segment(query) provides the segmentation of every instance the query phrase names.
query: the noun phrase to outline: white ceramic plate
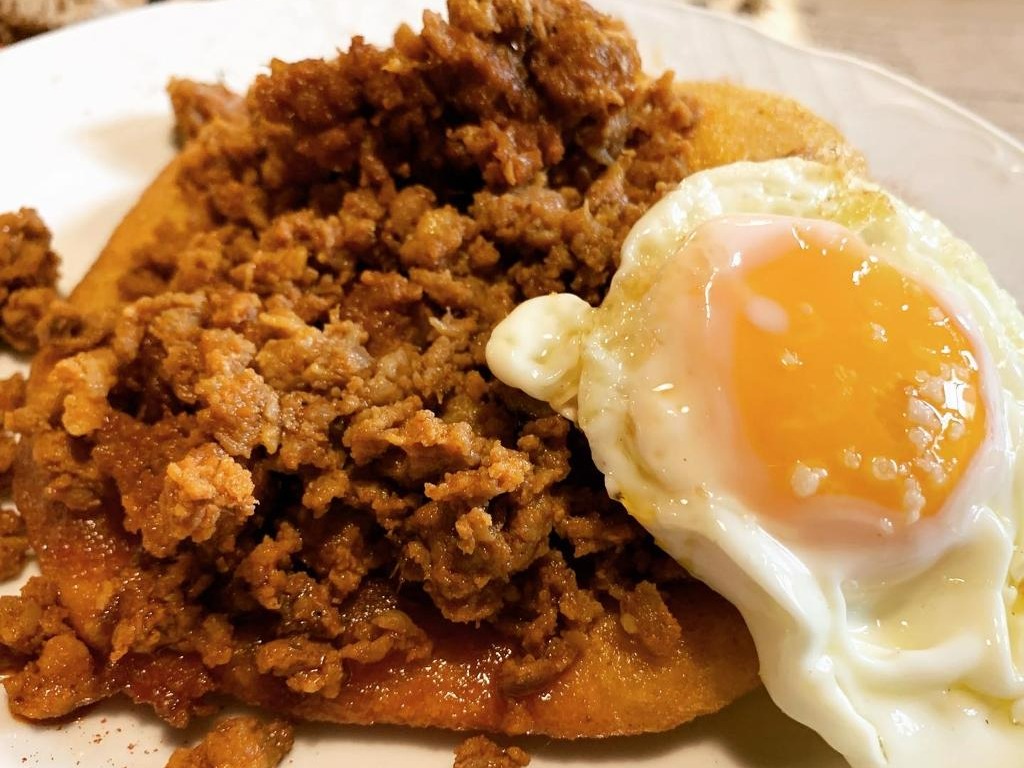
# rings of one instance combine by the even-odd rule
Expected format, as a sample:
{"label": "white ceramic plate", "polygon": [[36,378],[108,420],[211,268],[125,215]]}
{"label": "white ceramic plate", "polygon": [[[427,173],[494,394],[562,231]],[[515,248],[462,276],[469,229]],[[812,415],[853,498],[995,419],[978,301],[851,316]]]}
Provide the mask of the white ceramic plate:
{"label": "white ceramic plate", "polygon": [[[84,24],[0,52],[0,84],[7,110],[0,122],[0,210],[35,206],[54,230],[56,246],[64,258],[63,283],[68,289],[82,276],[113,228],[145,185],[172,156],[169,108],[162,88],[171,75],[223,80],[241,90],[273,55],[284,59],[329,55],[356,33],[383,45],[401,20],[416,24],[425,5],[438,9],[441,0],[220,0],[166,4]],[[1007,287],[1024,297],[1024,269],[1017,261],[1024,246],[1024,147],[976,117],[905,80],[847,57],[796,48],[769,38],[734,20],[684,7],[671,0],[599,0],[598,5],[626,19],[639,40],[647,71],[674,68],[683,79],[724,78],[792,95],[839,126],[867,156],[876,179],[938,216],[981,252]],[[840,768],[845,764],[810,732],[783,717],[762,694],[754,694],[723,713],[670,733],[649,737],[562,744],[539,739],[522,740],[539,768],[624,764],[649,768]],[[163,766],[171,748],[198,737],[201,732],[175,733],[144,712],[111,702],[68,724],[43,728],[16,723],[0,705],[0,768],[44,766]],[[288,764],[303,768],[324,764],[447,767],[459,736],[390,728],[303,727]]]}

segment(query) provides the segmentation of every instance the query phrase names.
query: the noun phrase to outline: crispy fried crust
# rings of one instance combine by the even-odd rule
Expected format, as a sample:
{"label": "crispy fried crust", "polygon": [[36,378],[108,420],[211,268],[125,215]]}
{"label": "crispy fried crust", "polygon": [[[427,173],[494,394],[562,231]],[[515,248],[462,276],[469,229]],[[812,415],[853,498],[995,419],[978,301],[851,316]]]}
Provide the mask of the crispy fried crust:
{"label": "crispy fried crust", "polygon": [[796,156],[834,164],[853,171],[865,172],[866,166],[863,156],[849,144],[836,128],[794,100],[726,82],[686,82],[679,85],[695,107],[697,120],[688,141],[687,159],[692,172],[743,160],[757,161]]}
{"label": "crispy fried crust", "polygon": [[494,683],[501,663],[512,652],[506,642],[487,630],[458,626],[409,611],[434,642],[434,657],[424,664],[369,667],[354,675],[334,701],[317,701],[292,695],[280,681],[256,674],[250,658],[237,659],[225,681],[227,689],[246,701],[307,719],[363,723],[391,723],[510,733],[538,733],[563,738],[598,737],[661,731],[718,710],[756,685],[756,659],[746,630],[733,608],[701,584],[672,588],[667,601],[675,616],[684,623],[681,643],[668,658],[655,661],[621,627],[616,616],[604,615],[585,639],[582,656],[551,689],[514,699],[501,695]]}
{"label": "crispy fried crust", "polygon": [[[580,658],[548,691],[509,698],[496,685],[498,666],[511,653],[506,641],[488,628],[446,623],[430,608],[402,605],[433,641],[433,655],[428,660],[388,661],[358,669],[335,700],[293,694],[280,679],[258,673],[252,651],[243,649],[221,673],[220,685],[243,700],[298,717],[344,723],[386,723],[520,733],[538,733],[565,738],[604,736],[664,730],[721,708],[757,685],[757,663],[753,646],[735,609],[697,582],[667,588],[667,603],[683,630],[676,651],[656,660],[624,630],[616,614],[602,616],[583,640]],[[117,584],[139,576],[134,545],[110,514],[85,519],[69,513],[46,499],[47,472],[34,461],[32,440],[22,441],[15,492],[45,574],[57,581],[78,633],[87,641],[102,642],[105,606],[96,596],[114,593]],[[725,84],[691,83],[682,87],[700,116],[689,146],[688,160],[694,170],[737,160],[802,155],[859,167],[862,161],[835,129],[791,101]],[[127,271],[135,247],[156,237],[162,224],[197,231],[209,225],[203,214],[190,208],[176,183],[179,162],[173,162],[159,175],[114,233],[103,253],[70,297],[76,307],[93,312],[118,305],[118,279]],[[56,356],[45,349],[34,364],[29,397],[40,403],[52,397],[46,377]],[[145,670],[134,672],[141,698],[146,700]],[[187,667],[186,660],[164,657],[159,663]]]}
{"label": "crispy fried crust", "polygon": [[[662,731],[720,709],[757,685],[757,663],[752,643],[735,609],[697,582],[671,588],[666,601],[683,628],[679,647],[666,658],[655,660],[620,627],[617,616],[605,615],[586,638],[580,658],[551,690],[512,699],[501,693],[496,682],[500,665],[511,654],[509,644],[489,629],[453,625],[421,606],[401,605],[433,641],[433,657],[426,661],[383,663],[358,670],[334,700],[315,699],[290,692],[280,679],[258,673],[251,650],[237,654],[219,681],[223,688],[244,701],[299,718],[358,724],[386,723],[510,733],[536,733],[562,738],[596,737]],[[21,450],[15,490],[44,573],[59,584],[63,600],[71,612],[76,631],[87,641],[101,642],[105,614],[95,596],[112,593],[117,585],[138,576],[130,542],[111,515],[81,519],[45,501],[46,473],[32,461],[30,445]],[[180,661],[167,656],[160,663],[173,666]],[[144,683],[148,675],[141,671],[131,673]]]}

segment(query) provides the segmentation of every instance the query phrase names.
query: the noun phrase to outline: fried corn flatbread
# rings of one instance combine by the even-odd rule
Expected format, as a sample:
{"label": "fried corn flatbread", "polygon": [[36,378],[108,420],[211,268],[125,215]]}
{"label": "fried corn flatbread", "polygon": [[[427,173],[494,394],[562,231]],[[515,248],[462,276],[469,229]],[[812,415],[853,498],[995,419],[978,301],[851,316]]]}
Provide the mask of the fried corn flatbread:
{"label": "fried corn flatbread", "polygon": [[121,690],[181,726],[216,690],[293,717],[344,723],[390,723],[578,738],[661,731],[722,708],[757,685],[757,655],[736,610],[673,563],[604,491],[583,441],[562,418],[492,380],[482,360],[488,332],[518,301],[556,289],[600,301],[627,229],[664,190],[695,170],[738,160],[800,155],[856,166],[862,161],[833,128],[789,100],[732,85],[645,79],[632,41],[621,25],[569,0],[451,0],[448,22],[428,13],[421,36],[403,28],[383,52],[358,41],[334,62],[275,63],[242,102],[188,82],[172,87],[179,118],[194,135],[129,213],[48,331],[50,341],[34,362],[14,488],[45,578],[21,599],[23,670],[6,681],[11,708],[27,717],[47,719]]}

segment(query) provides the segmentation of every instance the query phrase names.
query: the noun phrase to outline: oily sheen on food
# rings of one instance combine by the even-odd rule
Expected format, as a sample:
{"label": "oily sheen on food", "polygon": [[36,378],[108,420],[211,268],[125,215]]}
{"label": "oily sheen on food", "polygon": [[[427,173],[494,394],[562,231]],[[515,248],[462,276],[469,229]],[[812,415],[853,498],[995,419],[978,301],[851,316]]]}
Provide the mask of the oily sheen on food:
{"label": "oily sheen on food", "polygon": [[624,244],[621,265],[599,309],[562,294],[526,302],[496,329],[487,349],[494,374],[572,417],[585,433],[611,493],[654,535],[659,545],[738,607],[754,636],[765,686],[784,711],[815,729],[857,768],[1017,764],[1024,748],[1024,679],[1020,656],[1024,627],[1017,616],[1021,533],[1022,346],[1024,318],[975,253],[940,224],[863,179],[819,163],[792,159],[726,166],[689,177],[637,222]]}

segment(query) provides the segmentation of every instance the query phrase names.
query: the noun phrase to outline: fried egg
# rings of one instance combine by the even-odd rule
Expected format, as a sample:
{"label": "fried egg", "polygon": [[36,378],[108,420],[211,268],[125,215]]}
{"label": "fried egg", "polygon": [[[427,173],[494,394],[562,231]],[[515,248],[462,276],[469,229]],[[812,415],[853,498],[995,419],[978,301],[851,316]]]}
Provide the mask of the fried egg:
{"label": "fried egg", "polygon": [[536,298],[522,304],[494,331],[486,352],[493,374],[575,420],[586,436],[609,490],[673,557],[738,607],[756,643],[765,687],[783,711],[817,731],[856,768],[1024,765],[1024,619],[1019,614],[1024,466],[1019,462],[1024,408],[1024,321],[1012,298],[997,286],[980,257],[941,224],[869,182],[822,163],[788,159],[726,166],[693,175],[649,210],[628,235],[608,296],[598,309],[569,294]]}

